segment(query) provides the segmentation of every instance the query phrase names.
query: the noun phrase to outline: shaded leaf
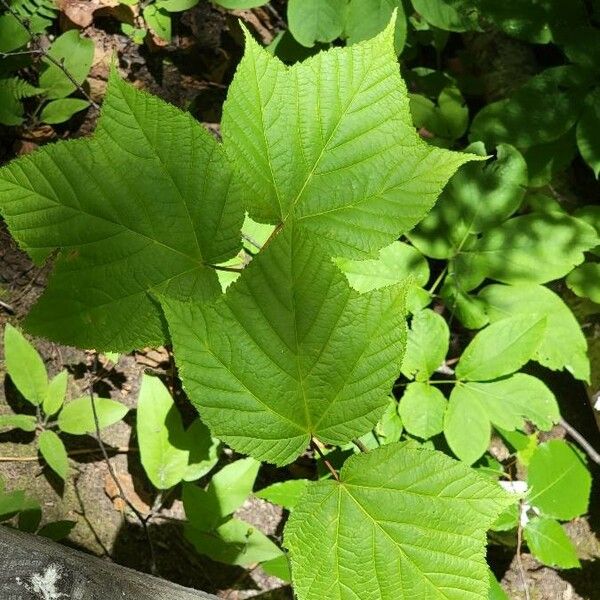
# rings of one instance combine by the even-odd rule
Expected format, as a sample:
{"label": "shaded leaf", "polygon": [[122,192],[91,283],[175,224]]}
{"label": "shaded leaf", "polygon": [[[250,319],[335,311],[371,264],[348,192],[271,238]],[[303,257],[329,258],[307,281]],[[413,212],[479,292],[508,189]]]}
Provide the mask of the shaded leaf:
{"label": "shaded leaf", "polygon": [[289,29],[296,39],[304,46],[311,47],[317,42],[330,42],[340,36],[344,27],[344,20],[348,0],[289,0],[287,7],[287,17]]}
{"label": "shaded leaf", "polygon": [[35,533],[39,526],[42,516],[42,510],[38,501],[32,498],[26,497],[23,502],[18,517],[18,527],[20,531],[24,531],[30,533]]}
{"label": "shaded leaf", "polygon": [[[409,233],[409,238],[423,253],[434,258],[450,258],[463,249],[469,249],[469,236],[503,222],[517,210],[524,196],[528,181],[527,166],[523,157],[515,148],[507,144],[500,144],[496,149],[496,160],[483,163],[475,163],[464,165],[450,180],[436,205],[417,227]],[[482,143],[474,143],[464,150],[485,157],[486,149]]]}
{"label": "shaded leaf", "polygon": [[565,214],[553,213],[534,213],[510,219],[501,225],[487,231],[473,247],[459,255],[456,262],[456,269],[467,278],[469,289],[473,289],[486,277],[506,283],[544,283],[564,276],[584,260],[584,253],[597,245],[599,240],[595,230],[585,222]]}
{"label": "shaded leaf", "polygon": [[194,481],[204,476],[217,464],[219,456],[220,441],[211,437],[210,430],[200,419],[196,419],[186,431],[185,435],[186,441],[186,445],[189,449],[189,463],[183,478],[184,481]]}
{"label": "shaded leaf", "polygon": [[593,302],[600,303],[600,263],[589,263],[587,262],[580,265],[570,272],[566,279],[566,284],[577,296],[591,299]]}
{"label": "shaded leaf", "polygon": [[568,131],[578,119],[582,106],[582,90],[587,83],[585,74],[575,66],[560,66],[547,69],[532,78],[509,98],[488,104],[475,117],[471,125],[469,137],[470,141],[482,141],[488,146],[494,146],[500,143],[510,143],[522,149],[556,140]]}
{"label": "shaded leaf", "polygon": [[349,45],[372,38],[384,29],[390,21],[394,10],[396,10],[394,45],[396,53],[400,54],[405,44],[407,31],[407,23],[402,0],[349,0],[345,24],[345,34]]}
{"label": "shaded leaf", "polygon": [[[481,299],[462,290],[460,283],[454,275],[448,274],[445,279],[440,294],[451,314],[456,315],[463,325],[470,329],[480,329],[489,323],[489,318],[485,311],[485,304]],[[451,263],[448,270],[453,271]]]}
{"label": "shaded leaf", "polygon": [[63,123],[68,120],[77,113],[85,109],[90,105],[89,101],[76,98],[65,98],[54,100],[46,104],[40,115],[40,120],[46,123],[53,124]]}
{"label": "shaded leaf", "polygon": [[279,557],[283,552],[261,532],[251,525],[238,519],[232,518],[212,532],[206,532],[194,529],[192,526],[186,525],[184,531],[187,538],[198,552],[207,555],[213,560],[229,564],[245,566]]}
{"label": "shaded leaf", "polygon": [[600,129],[600,88],[596,88],[586,99],[586,106],[577,125],[577,145],[582,156],[598,178],[600,174],[600,143],[598,139],[597,133]]}
{"label": "shaded leaf", "polygon": [[246,458],[234,462],[226,466],[213,476],[206,490],[194,485],[184,485],[183,499],[186,515],[191,525],[195,530],[209,532],[214,531],[221,523],[241,506],[252,491],[260,464],[251,458]]}
{"label": "shaded leaf", "polygon": [[0,430],[5,429],[18,429],[29,432],[35,431],[37,424],[37,419],[34,415],[12,414],[4,414],[0,416]]}
{"label": "shaded leaf", "polygon": [[491,380],[515,372],[533,357],[543,338],[546,327],[546,317],[540,317],[536,315],[516,315],[491,324],[476,334],[464,351],[455,370],[457,378],[473,381]]}
{"label": "shaded leaf", "polygon": [[84,82],[90,70],[94,54],[94,43],[90,38],[82,37],[78,29],[72,29],[62,34],[54,40],[48,51],[48,55],[58,61],[71,76],[70,78],[55,64],[45,58],[41,59],[45,66],[39,77],[39,86],[45,90],[49,99],[64,98],[76,90],[76,86],[72,79],[79,85]]}
{"label": "shaded leaf", "polygon": [[591,372],[587,354],[587,342],[578,322],[569,308],[558,295],[544,286],[524,284],[511,286],[501,285],[490,285],[481,290],[478,296],[485,304],[485,311],[492,322],[500,321],[511,316],[531,314],[532,310],[537,315],[546,317],[546,327],[540,343],[532,358],[546,367],[555,370],[565,368],[577,378],[587,381]]}
{"label": "shaded leaf", "polygon": [[68,520],[62,520],[49,523],[43,526],[37,533],[37,535],[56,541],[60,541],[67,537],[75,526],[77,522]]}
{"label": "shaded leaf", "polygon": [[5,521],[11,518],[21,510],[26,505],[26,501],[24,491],[18,490],[6,493],[0,489],[0,522]]}
{"label": "shaded leaf", "polygon": [[441,29],[448,31],[460,32],[477,29],[477,24],[472,14],[466,9],[467,7],[451,0],[411,0],[415,10],[427,20],[431,24]]}

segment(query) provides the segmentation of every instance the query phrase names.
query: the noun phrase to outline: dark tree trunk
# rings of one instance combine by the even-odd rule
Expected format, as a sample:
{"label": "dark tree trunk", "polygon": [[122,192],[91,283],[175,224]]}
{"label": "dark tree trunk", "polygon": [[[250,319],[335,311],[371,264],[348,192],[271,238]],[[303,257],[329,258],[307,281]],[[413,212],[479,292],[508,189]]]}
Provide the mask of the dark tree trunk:
{"label": "dark tree trunk", "polygon": [[85,554],[60,545],[41,537],[23,533],[0,525],[0,600],[218,600],[214,596],[180,586]]}

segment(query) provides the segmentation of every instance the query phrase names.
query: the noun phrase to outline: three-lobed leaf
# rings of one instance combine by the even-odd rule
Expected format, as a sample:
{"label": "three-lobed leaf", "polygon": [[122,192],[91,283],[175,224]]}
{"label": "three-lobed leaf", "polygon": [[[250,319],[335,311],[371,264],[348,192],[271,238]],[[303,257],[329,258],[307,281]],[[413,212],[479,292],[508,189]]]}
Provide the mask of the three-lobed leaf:
{"label": "three-lobed leaf", "polygon": [[285,531],[285,546],[289,549],[295,590],[300,600],[346,600],[359,598],[363,600],[392,600],[416,597],[456,600],[478,600],[484,597],[488,586],[487,569],[484,558],[485,532],[509,500],[499,486],[477,475],[471,470],[441,453],[399,444],[392,444],[349,458],[341,469],[339,482],[329,480],[310,484],[301,500],[292,512]]}
{"label": "three-lobed leaf", "polygon": [[244,185],[250,216],[261,222],[280,224],[293,221],[297,227],[319,237],[331,254],[353,258],[367,258],[416,224],[432,206],[445,183],[459,166],[475,157],[431,147],[422,140],[412,126],[405,86],[399,74],[393,43],[393,23],[374,39],[343,48],[335,48],[289,67],[258,46],[250,35],[246,35],[246,51],[231,85],[224,108],[222,128],[225,150],[236,165]]}
{"label": "three-lobed leaf", "polygon": [[113,71],[97,130],[92,138],[51,145],[0,170],[0,210],[17,242],[40,262],[54,249],[61,250],[47,289],[26,320],[27,329],[61,342],[84,347],[123,351],[163,342],[167,334],[159,308],[147,292],[159,288],[164,294],[209,299],[221,293],[217,278],[209,264],[221,262],[236,254],[241,244],[239,233],[244,214],[234,189],[233,170],[216,140],[190,116],[124,83]]}

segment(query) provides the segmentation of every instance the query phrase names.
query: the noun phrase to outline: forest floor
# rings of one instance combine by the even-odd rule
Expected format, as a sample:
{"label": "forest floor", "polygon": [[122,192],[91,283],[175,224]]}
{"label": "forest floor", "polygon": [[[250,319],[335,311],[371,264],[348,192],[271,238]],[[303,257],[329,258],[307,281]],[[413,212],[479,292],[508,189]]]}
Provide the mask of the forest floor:
{"label": "forest floor", "polygon": [[[242,34],[237,19],[242,19],[263,42],[269,43],[283,24],[275,8],[225,13],[208,3],[200,3],[177,22],[174,42],[153,52],[134,44],[115,27],[110,17],[99,16],[85,32],[96,42],[96,54],[89,82],[91,97],[101,102],[111,63],[116,58],[121,75],[141,89],[145,89],[182,108],[187,109],[218,135],[221,107],[236,66],[242,54]],[[41,467],[31,445],[32,433],[0,434],[0,474],[12,489],[23,489],[42,503],[44,522],[66,519],[78,522],[65,542],[74,547],[136,569],[149,572],[153,563],[147,537],[139,523],[122,505],[112,477],[93,437],[81,436],[67,438],[68,450],[90,450],[74,457],[74,474],[65,485],[48,470]],[[293,597],[283,583],[257,569],[250,571],[217,563],[197,554],[185,540],[178,520],[184,517],[180,501],[173,501],[149,527],[158,576],[232,600],[254,597],[275,600]],[[489,561],[511,599],[524,600],[523,573],[527,579],[531,600],[600,600],[600,541],[594,531],[600,531],[600,477],[596,470],[591,515],[568,524],[568,531],[577,547],[584,569],[558,572],[540,565],[529,554],[522,554],[523,574],[516,560],[514,548],[491,547]],[[7,232],[0,227],[0,299],[14,310],[0,310],[0,332],[7,321],[18,323],[44,289],[49,268],[37,268],[17,248]],[[131,417],[107,430],[103,438],[109,449],[114,470],[129,499],[143,515],[152,509],[154,498],[135,449]],[[117,365],[93,384],[96,392],[135,407],[141,374],[148,369],[165,375],[171,367],[166,351],[148,349],[120,358]],[[0,164],[52,140],[80,137],[92,133],[98,115],[93,109],[64,127],[40,126],[33,130],[0,127]],[[72,375],[70,394],[73,398],[84,394],[91,379],[99,375],[93,354],[36,339],[36,345],[45,360],[51,375],[66,367]],[[251,499],[241,508],[242,517],[265,533],[280,539],[284,516],[279,508],[261,500]],[[27,406],[0,369],[0,409],[27,410]],[[590,422],[591,408],[584,399],[576,409],[575,421]],[[595,364],[596,378],[600,380],[600,349]],[[559,427],[551,435],[565,436]],[[593,342],[600,338],[593,332]]]}

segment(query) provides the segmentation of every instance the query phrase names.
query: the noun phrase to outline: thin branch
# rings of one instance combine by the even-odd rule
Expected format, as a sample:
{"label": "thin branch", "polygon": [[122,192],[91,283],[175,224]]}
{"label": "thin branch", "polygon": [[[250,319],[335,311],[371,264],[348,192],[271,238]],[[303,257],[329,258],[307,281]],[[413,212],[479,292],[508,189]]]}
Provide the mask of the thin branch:
{"label": "thin branch", "polygon": [[325,456],[314,439],[311,439],[310,445],[313,450],[318,454],[332,475],[335,480],[339,482],[340,481],[338,473],[328,460],[325,457]]}
{"label": "thin branch", "polygon": [[[117,488],[120,499],[127,505],[140,522],[144,531],[150,551],[151,569],[152,574],[157,574],[156,556],[148,525],[148,520],[132,503],[126,495],[113,467],[104,444],[102,440],[99,421],[93,388],[93,380],[89,386],[89,391],[91,402],[96,434],[96,438],[108,469],[110,475]],[[94,362],[98,363],[98,356],[96,353]]]}
{"label": "thin branch", "polygon": [[[27,456],[18,457],[0,456],[0,462],[35,462],[39,460],[39,455]],[[86,448],[82,449],[76,449],[67,452],[68,457],[90,455],[97,454],[101,452],[100,448]],[[126,454],[139,452],[137,448],[123,447],[111,447],[106,451],[112,454]]]}
{"label": "thin branch", "polygon": [[529,588],[527,582],[525,571],[523,564],[521,555],[522,551],[523,535],[523,525],[521,517],[524,509],[523,501],[520,501],[519,506],[519,521],[517,531],[517,540],[516,557],[518,569],[526,600],[530,600]]}
{"label": "thin branch", "polygon": [[[40,49],[38,53],[64,73],[64,74],[76,88],[90,103],[94,108],[99,109],[100,107],[83,88],[66,68],[63,63],[55,58],[46,51]],[[27,32],[29,34],[31,41],[35,41],[38,37],[31,28],[28,22],[24,19],[8,4],[7,0],[0,0],[0,2],[4,7],[19,23]]]}
{"label": "thin branch", "polygon": [[594,447],[572,426],[561,417],[560,424],[574,441],[576,441],[594,463],[600,465],[600,453],[594,449]]}
{"label": "thin branch", "polygon": [[40,49],[30,49],[22,51],[0,52],[0,58],[8,58],[16,56],[29,55],[45,55],[44,51]]}
{"label": "thin branch", "polygon": [[448,270],[448,269],[447,265],[440,273],[432,285],[427,291],[430,295],[434,295],[438,287],[442,281]]}

